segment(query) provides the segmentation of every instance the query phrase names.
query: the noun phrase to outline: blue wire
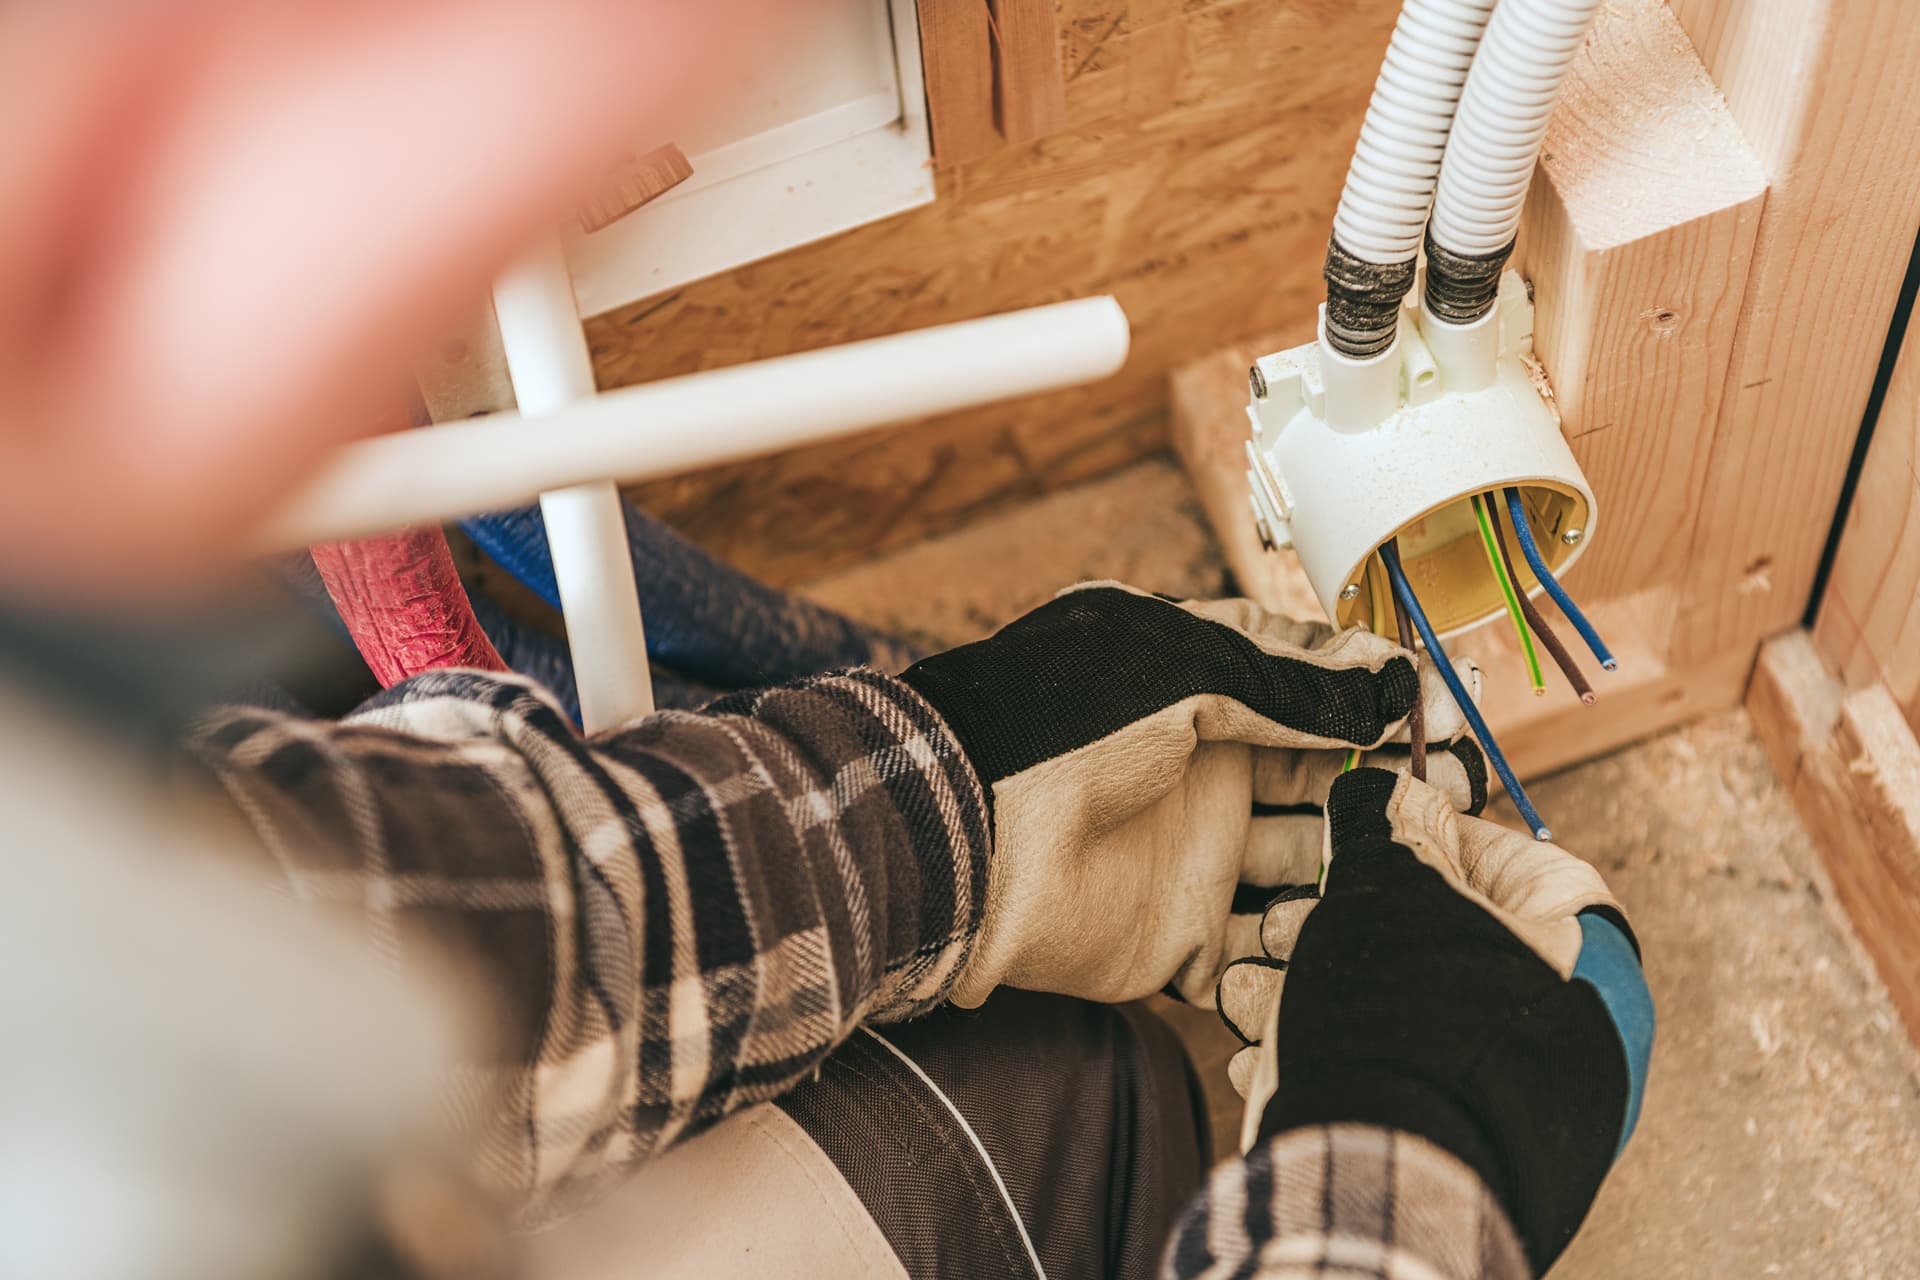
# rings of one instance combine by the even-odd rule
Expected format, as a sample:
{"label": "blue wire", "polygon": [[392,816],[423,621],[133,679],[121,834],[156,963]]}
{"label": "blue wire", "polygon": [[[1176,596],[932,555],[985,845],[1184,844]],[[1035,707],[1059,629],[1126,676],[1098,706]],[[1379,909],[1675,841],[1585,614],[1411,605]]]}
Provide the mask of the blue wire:
{"label": "blue wire", "polygon": [[[873,665],[897,670],[918,656],[894,638],[815,603],[761,583],[628,504],[622,504],[651,658],[699,682],[723,689],[759,688],[846,666]],[[478,516],[461,522],[461,528],[497,564],[555,608],[561,607],[542,516],[538,506]]]}
{"label": "blue wire", "polygon": [[1604,670],[1611,671],[1617,669],[1617,662],[1595,628],[1556,579],[1547,565],[1535,541],[1517,488],[1506,487],[1504,493],[1509,515],[1525,557],[1534,571],[1539,582],[1572,623]]}
{"label": "blue wire", "polygon": [[1394,540],[1380,547],[1379,554],[1387,570],[1400,607],[1411,621],[1463,714],[1474,732],[1488,760],[1505,787],[1516,808],[1539,840],[1551,840],[1551,833],[1539,816],[1453,666],[1405,577]]}

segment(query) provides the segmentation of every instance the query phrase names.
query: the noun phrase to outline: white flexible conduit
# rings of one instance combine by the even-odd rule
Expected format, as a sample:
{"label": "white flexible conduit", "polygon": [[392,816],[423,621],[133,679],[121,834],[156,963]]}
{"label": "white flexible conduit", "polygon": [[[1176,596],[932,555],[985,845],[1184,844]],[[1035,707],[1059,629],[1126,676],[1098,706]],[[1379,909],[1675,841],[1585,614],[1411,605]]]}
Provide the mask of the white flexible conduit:
{"label": "white flexible conduit", "polygon": [[1335,216],[1327,262],[1329,339],[1342,354],[1364,358],[1392,344],[1400,301],[1411,286],[1415,262],[1456,108],[1495,0],[1406,0],[1392,35],[1364,121]]}
{"label": "white flexible conduit", "polygon": [[1347,252],[1367,262],[1386,266],[1415,260],[1456,109],[1494,0],[1407,0],[1394,30],[1364,121],[1334,219],[1334,237]]}
{"label": "white flexible conduit", "polygon": [[[1452,132],[1447,142],[1429,224],[1428,300],[1442,302],[1436,313],[1457,323],[1476,318],[1492,305],[1500,268],[1516,236],[1534,168],[1558,93],[1589,31],[1600,0],[1502,0],[1488,25],[1462,94]],[[1453,285],[1471,284],[1463,296],[1448,296],[1449,267],[1463,267]],[[1452,264],[1451,258],[1482,259],[1480,264]]]}

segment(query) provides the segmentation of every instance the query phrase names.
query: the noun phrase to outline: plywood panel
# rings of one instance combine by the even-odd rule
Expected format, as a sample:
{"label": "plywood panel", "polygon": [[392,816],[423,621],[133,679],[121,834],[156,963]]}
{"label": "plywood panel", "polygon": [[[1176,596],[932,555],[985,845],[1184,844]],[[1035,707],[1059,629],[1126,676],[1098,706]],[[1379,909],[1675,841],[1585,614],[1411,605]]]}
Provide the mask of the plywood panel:
{"label": "plywood panel", "polygon": [[1064,0],[1059,9],[1069,119],[1063,133],[942,172],[935,205],[598,318],[589,326],[601,386],[609,387],[1090,293],[1117,294],[1135,323],[1134,353],[1125,371],[1104,384],[645,486],[640,501],[714,549],[779,582],[817,573],[961,522],[976,512],[1093,476],[1166,447],[1167,370],[1183,360],[1311,312],[1321,293],[1320,264],[1339,184],[1398,4],[1385,0]]}

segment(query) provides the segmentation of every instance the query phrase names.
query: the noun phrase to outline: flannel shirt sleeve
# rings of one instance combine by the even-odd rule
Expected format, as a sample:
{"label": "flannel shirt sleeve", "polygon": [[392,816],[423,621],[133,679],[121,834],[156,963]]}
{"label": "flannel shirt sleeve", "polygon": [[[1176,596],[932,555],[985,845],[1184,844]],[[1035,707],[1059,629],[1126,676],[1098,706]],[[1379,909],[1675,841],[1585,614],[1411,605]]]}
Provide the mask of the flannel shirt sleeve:
{"label": "flannel shirt sleeve", "polygon": [[1371,1125],[1305,1127],[1276,1135],[1240,1159],[1220,1164],[1175,1231],[1162,1270],[1168,1280],[1223,1280],[1227,1277],[1288,1280],[1529,1280],[1531,1274],[1514,1230],[1490,1191],[1466,1164],[1419,1137]]}
{"label": "flannel shirt sleeve", "polygon": [[984,901],[989,840],[985,797],[975,774],[938,714],[905,684],[870,670],[854,670],[724,699],[696,712],[664,712],[588,740],[579,736],[543,689],[516,677],[446,670],[401,683],[338,724],[252,709],[226,708],[200,723],[188,744],[247,818],[299,897],[343,906],[360,917],[370,943],[401,966],[454,963],[492,1003],[491,1048],[453,1085],[451,1109],[467,1118],[482,1181],[520,1205],[520,1224],[532,1226],[580,1205],[614,1174],[740,1108],[777,1096],[813,1070],[860,1021],[908,1018],[941,1002],[970,953]]}

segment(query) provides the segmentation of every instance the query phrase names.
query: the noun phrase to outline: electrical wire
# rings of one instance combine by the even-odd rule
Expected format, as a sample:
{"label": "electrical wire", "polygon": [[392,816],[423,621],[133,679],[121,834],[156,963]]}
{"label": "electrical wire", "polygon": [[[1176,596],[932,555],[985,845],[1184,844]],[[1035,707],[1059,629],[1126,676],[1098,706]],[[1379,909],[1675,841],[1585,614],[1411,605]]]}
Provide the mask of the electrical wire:
{"label": "electrical wire", "polygon": [[[1417,696],[1409,717],[1409,738],[1412,776],[1419,781],[1426,781],[1426,743],[1424,717],[1424,696]],[[1412,628],[1406,613],[1394,599],[1394,610],[1398,643],[1402,649],[1413,652],[1415,644]]]}
{"label": "electrical wire", "polygon": [[1480,495],[1473,495],[1470,500],[1476,517],[1485,553],[1504,598],[1509,619],[1518,637],[1528,670],[1531,685],[1536,696],[1545,695],[1545,681],[1532,638],[1519,602],[1510,567],[1501,557],[1489,519],[1487,508]]}
{"label": "electrical wire", "polygon": [[1540,583],[1572,623],[1605,671],[1617,670],[1617,662],[1594,627],[1553,575],[1535,541],[1518,489],[1510,486],[1504,490],[1508,511],[1523,553]]}
{"label": "electrical wire", "polygon": [[1404,574],[1397,548],[1397,539],[1390,539],[1379,550],[1401,608],[1409,617],[1492,766],[1521,816],[1538,840],[1551,840],[1551,833],[1532,804],[1443,648]]}
{"label": "electrical wire", "polygon": [[[1566,647],[1525,592],[1520,590],[1519,602],[1528,623],[1583,703],[1590,706],[1597,701],[1597,695]],[[1510,554],[1502,525],[1496,511],[1492,524],[1500,556],[1510,578],[1518,585],[1519,579]]]}

